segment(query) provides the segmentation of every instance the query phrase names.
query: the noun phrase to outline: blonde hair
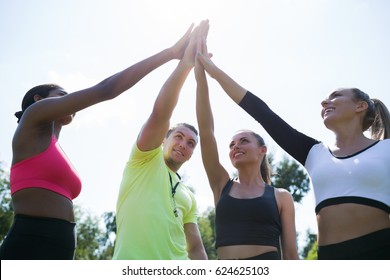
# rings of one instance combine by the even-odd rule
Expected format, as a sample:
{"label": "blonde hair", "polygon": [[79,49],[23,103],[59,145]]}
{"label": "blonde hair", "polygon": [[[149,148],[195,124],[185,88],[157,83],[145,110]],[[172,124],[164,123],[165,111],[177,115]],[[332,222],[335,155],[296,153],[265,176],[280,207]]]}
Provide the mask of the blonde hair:
{"label": "blonde hair", "polygon": [[389,111],[383,102],[375,98],[371,99],[368,94],[356,88],[351,88],[354,95],[354,100],[359,101],[363,101],[368,104],[368,108],[363,120],[363,131],[370,130],[372,138],[376,140],[381,140],[390,138],[390,115]]}

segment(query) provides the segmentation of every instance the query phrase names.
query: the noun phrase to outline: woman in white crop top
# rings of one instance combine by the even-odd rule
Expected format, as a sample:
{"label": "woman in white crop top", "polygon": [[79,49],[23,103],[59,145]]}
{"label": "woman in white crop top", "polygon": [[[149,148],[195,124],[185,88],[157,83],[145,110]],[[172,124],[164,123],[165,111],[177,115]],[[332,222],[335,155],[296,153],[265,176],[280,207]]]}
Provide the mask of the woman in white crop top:
{"label": "woman in white crop top", "polygon": [[[338,89],[333,92],[321,103],[322,109],[321,115],[325,126],[335,134],[335,142],[333,147],[327,147],[322,143],[294,129],[276,114],[259,98],[239,85],[212,62],[209,56],[198,53],[198,59],[210,76],[218,82],[229,96],[233,100],[264,127],[273,139],[288,153],[303,165],[309,173],[315,194],[318,229],[318,259],[390,259],[390,138],[390,118],[389,111],[383,103],[376,99],[370,99],[368,95],[357,88]],[[371,137],[366,137],[364,133],[369,128],[371,132]]]}

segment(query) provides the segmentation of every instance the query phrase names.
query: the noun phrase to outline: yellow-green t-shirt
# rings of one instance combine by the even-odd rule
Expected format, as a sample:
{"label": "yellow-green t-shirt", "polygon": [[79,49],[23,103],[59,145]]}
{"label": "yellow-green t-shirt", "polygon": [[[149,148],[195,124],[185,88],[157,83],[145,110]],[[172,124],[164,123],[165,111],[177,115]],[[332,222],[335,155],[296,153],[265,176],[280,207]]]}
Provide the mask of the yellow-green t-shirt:
{"label": "yellow-green t-shirt", "polygon": [[[117,233],[113,259],[153,260],[188,259],[186,240],[184,230],[184,223],[197,223],[197,206],[193,193],[184,185],[180,182],[173,199],[169,177],[171,173],[173,187],[179,181],[177,175],[166,166],[161,147],[147,152],[140,151],[135,143],[132,149],[130,157],[125,167],[117,201],[116,214]],[[174,215],[175,202],[178,212],[178,217]]]}

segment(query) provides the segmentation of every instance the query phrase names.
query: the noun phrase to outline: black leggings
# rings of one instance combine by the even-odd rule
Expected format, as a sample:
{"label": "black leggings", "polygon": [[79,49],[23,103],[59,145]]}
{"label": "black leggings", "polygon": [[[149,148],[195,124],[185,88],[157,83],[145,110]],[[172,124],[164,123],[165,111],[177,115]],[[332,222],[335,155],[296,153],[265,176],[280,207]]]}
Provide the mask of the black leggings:
{"label": "black leggings", "polygon": [[334,244],[323,246],[319,246],[318,251],[318,260],[342,260],[340,259],[348,260],[390,260],[390,228],[380,230],[373,233],[368,234],[361,237]]}
{"label": "black leggings", "polygon": [[9,231],[0,248],[0,259],[21,260],[70,260],[74,259],[76,244],[76,232],[75,223],[69,222],[61,219],[40,217],[33,217],[17,214]]}
{"label": "black leggings", "polygon": [[262,254],[247,258],[239,259],[227,259],[230,260],[281,260],[281,258],[279,252],[275,251],[271,251],[273,252],[267,252]]}
{"label": "black leggings", "polygon": [[278,252],[274,251],[270,252],[268,252],[255,256],[243,259],[244,260],[281,260],[280,254]]}

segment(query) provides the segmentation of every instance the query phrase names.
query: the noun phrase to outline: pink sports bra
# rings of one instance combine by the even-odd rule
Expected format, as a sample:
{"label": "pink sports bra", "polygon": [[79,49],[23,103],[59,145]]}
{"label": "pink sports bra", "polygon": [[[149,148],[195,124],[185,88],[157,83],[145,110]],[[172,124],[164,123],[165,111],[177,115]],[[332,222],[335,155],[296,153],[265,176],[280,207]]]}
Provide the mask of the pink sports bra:
{"label": "pink sports bra", "polygon": [[58,143],[56,138],[53,134],[51,140],[49,147],[41,153],[19,162],[13,165],[10,172],[10,182],[11,194],[23,189],[30,188],[41,188],[49,190],[64,196],[71,200],[72,200],[78,196],[81,190],[81,181],[76,171],[71,164]]}

